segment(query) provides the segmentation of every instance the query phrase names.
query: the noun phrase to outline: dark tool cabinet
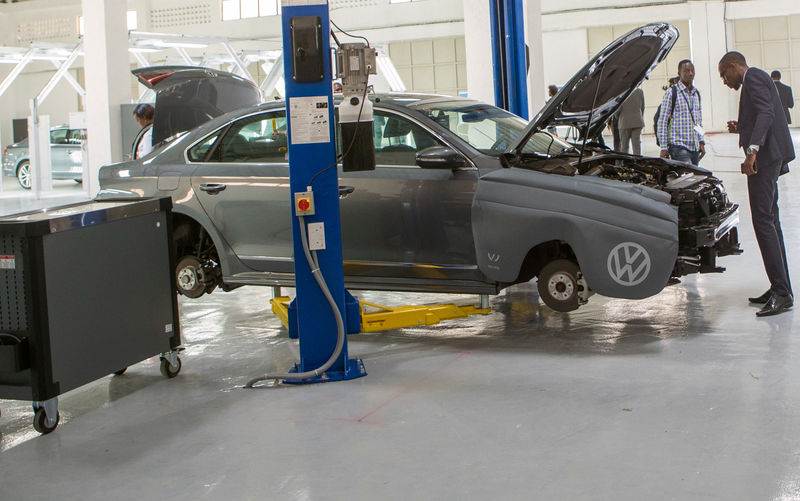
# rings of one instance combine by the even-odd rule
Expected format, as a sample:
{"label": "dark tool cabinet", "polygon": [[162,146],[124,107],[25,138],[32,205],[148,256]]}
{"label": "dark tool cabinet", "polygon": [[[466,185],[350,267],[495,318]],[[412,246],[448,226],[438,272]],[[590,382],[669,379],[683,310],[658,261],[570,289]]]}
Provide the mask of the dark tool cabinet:
{"label": "dark tool cabinet", "polygon": [[112,373],[122,373],[128,366],[160,354],[162,373],[171,378],[181,369],[177,351],[181,342],[176,296],[174,292],[174,257],[171,245],[171,199],[163,198],[138,201],[93,201],[0,217],[0,398],[32,401],[35,412],[34,427],[43,434],[53,430],[58,422],[56,396]]}

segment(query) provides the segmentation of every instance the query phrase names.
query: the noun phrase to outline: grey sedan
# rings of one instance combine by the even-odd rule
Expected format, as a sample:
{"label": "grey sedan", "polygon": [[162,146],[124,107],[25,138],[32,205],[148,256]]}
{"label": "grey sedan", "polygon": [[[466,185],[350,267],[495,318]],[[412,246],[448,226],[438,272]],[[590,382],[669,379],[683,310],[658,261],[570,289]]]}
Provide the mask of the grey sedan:
{"label": "grey sedan", "polygon": [[[609,118],[654,66],[664,58],[679,35],[673,26],[664,23],[638,28],[605,49],[576,74],[530,123],[495,106],[464,98],[413,94],[373,95],[376,171],[338,172],[344,198],[340,201],[345,286],[356,289],[494,294],[508,286],[536,278],[541,299],[554,310],[570,312],[586,301],[592,293],[633,299],[651,296],[681,276],[699,272],[720,272],[717,257],[738,253],[737,206],[728,199],[721,182],[705,169],[679,162],[617,153],[594,141]],[[103,167],[100,172],[101,198],[171,196],[174,202],[174,237],[179,262],[175,271],[179,292],[191,297],[244,285],[290,286],[294,283],[285,103],[273,102],[222,113],[231,95],[257,97],[257,89],[231,75],[207,69],[140,69],[140,80],[151,83],[157,93],[153,141],[159,147],[140,160]],[[573,125],[587,141],[570,145],[546,131],[550,125]]]}
{"label": "grey sedan", "polygon": [[[65,180],[72,179],[78,182],[82,182],[83,169],[82,164],[82,153],[81,146],[86,138],[86,129],[71,129],[67,127],[55,127],[50,130],[50,143],[52,179],[57,180]],[[5,148],[3,152],[3,171],[6,176],[15,176],[20,184],[24,189],[30,189],[32,185],[28,140],[27,138]]]}

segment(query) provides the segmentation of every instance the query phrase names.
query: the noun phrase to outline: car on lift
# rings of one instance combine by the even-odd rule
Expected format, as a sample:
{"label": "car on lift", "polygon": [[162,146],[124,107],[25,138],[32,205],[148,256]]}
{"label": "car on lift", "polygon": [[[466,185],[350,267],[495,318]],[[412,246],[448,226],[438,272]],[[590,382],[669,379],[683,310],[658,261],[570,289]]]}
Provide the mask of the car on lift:
{"label": "car on lift", "polygon": [[[67,180],[71,179],[79,183],[82,182],[83,169],[82,164],[82,151],[81,146],[86,139],[86,129],[72,129],[66,126],[59,126],[50,129],[51,172],[53,180]],[[32,184],[30,158],[27,138],[3,148],[3,170],[5,175],[16,177],[20,186],[25,189],[31,189]]]}
{"label": "car on lift", "polygon": [[[720,181],[705,169],[677,161],[618,153],[590,139],[599,136],[609,118],[674,45],[679,33],[674,26],[664,23],[639,27],[606,47],[569,81],[530,123],[497,107],[466,98],[413,94],[373,95],[376,170],[344,173],[339,165],[339,184],[347,187],[340,202],[345,284],[350,289],[494,294],[511,285],[537,278],[541,300],[556,311],[573,311],[593,293],[630,299],[650,297],[684,274],[723,271],[716,258],[740,252],[737,235],[738,206],[729,200]],[[290,286],[294,285],[285,103],[271,102],[224,113],[258,96],[254,85],[230,74],[205,69],[155,68],[134,71],[142,82],[157,91],[153,141],[159,147],[142,159],[102,167],[100,172],[101,198],[171,196],[174,202],[174,238],[178,259],[175,271],[179,292],[190,297],[244,285]],[[576,126],[585,140],[571,145],[546,131],[551,124]]]}

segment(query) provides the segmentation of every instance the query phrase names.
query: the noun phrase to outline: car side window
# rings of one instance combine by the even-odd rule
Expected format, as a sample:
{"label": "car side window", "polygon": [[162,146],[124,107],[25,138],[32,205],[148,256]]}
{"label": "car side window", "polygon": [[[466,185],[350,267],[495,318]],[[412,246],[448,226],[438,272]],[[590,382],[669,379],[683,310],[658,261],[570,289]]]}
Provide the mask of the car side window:
{"label": "car side window", "polygon": [[50,131],[50,143],[60,145],[67,144],[67,135],[68,129],[58,129]]}
{"label": "car side window", "polygon": [[68,144],[81,144],[85,141],[86,137],[86,129],[70,129],[67,134],[65,142]]}
{"label": "car side window", "polygon": [[276,110],[276,111],[242,119],[232,125],[222,138],[214,153],[217,162],[284,163],[287,159],[287,123],[284,110]]}
{"label": "car side window", "polygon": [[[414,122],[399,115],[382,111],[375,111],[373,131],[375,146],[376,165],[415,165],[417,152],[431,146],[442,145],[432,134]],[[342,145],[346,149],[348,145]]]}
{"label": "car side window", "polygon": [[221,136],[222,130],[220,130],[205,139],[188,150],[187,155],[189,161],[194,162],[215,161],[212,159],[207,160],[207,156]]}

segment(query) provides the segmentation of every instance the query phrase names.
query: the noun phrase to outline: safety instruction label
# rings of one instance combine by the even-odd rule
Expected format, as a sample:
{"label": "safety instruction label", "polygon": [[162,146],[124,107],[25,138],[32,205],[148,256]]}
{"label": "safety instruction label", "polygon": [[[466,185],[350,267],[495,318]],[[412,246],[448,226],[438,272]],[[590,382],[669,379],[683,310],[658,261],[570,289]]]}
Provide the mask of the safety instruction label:
{"label": "safety instruction label", "polygon": [[11,255],[0,255],[0,269],[8,269],[12,270],[15,269],[15,256]]}
{"label": "safety instruction label", "polygon": [[330,141],[328,97],[324,96],[311,96],[290,98],[289,107],[291,130],[291,140],[292,144],[326,143]]}

